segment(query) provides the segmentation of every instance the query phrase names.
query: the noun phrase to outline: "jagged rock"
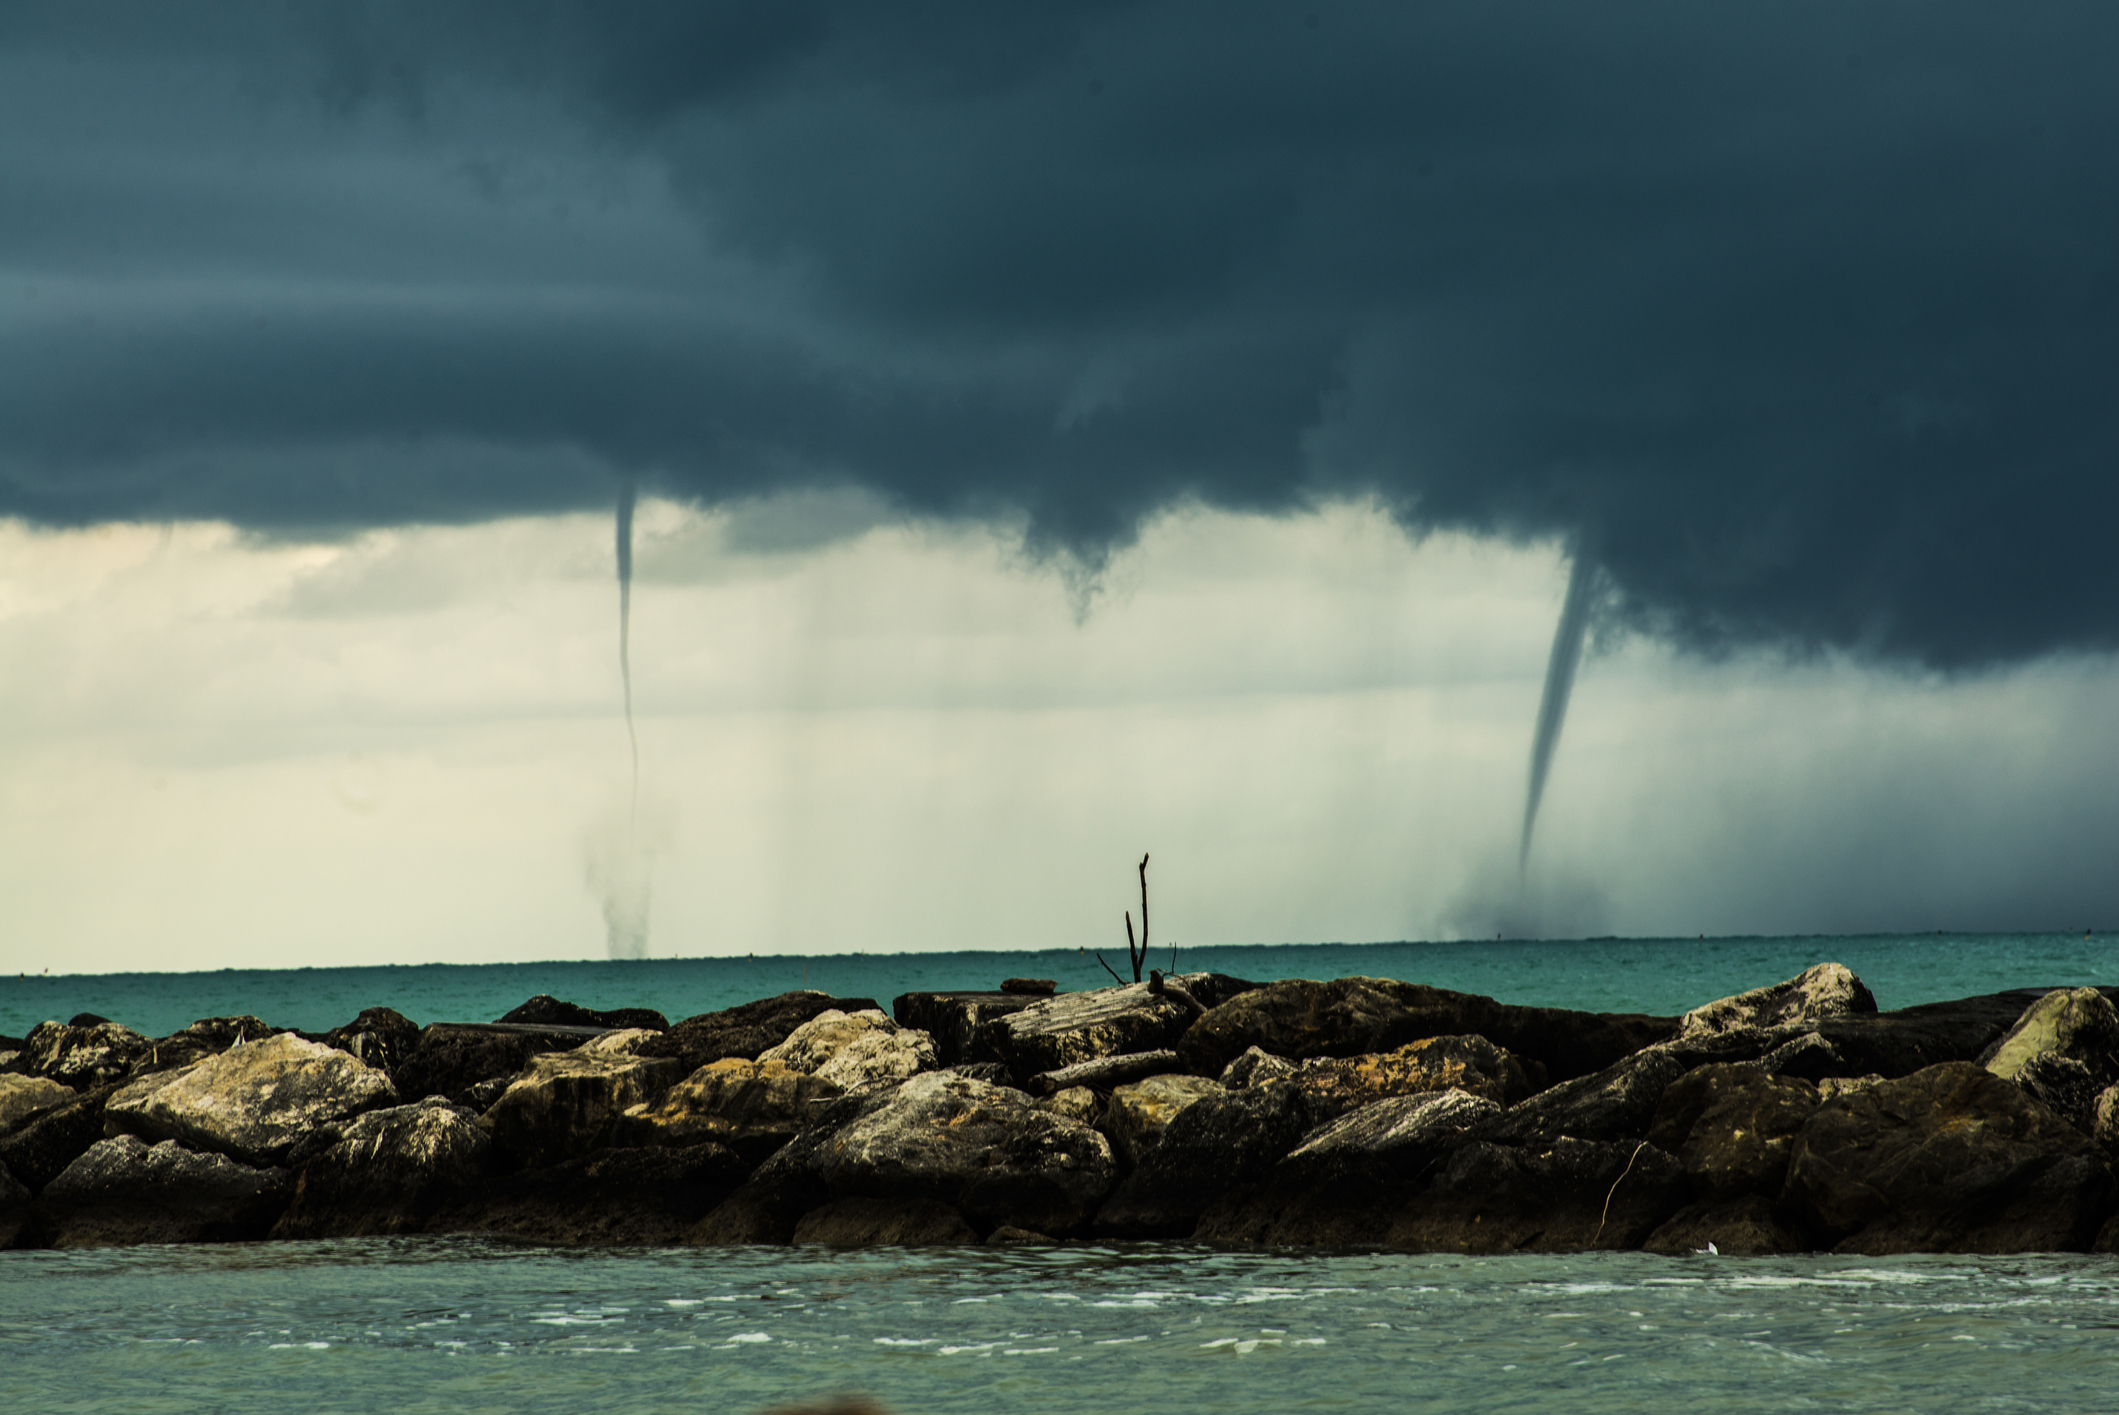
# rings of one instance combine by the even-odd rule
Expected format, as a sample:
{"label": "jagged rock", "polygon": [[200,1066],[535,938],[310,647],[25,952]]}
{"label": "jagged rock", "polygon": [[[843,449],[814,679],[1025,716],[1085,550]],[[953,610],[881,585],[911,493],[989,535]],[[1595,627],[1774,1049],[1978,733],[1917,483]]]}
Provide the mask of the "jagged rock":
{"label": "jagged rock", "polygon": [[1067,1087],[1034,1101],[1038,1108],[1077,1123],[1095,1126],[1104,1114],[1106,1102],[1088,1087]]}
{"label": "jagged rock", "polygon": [[33,1207],[34,1221],[50,1247],[73,1248],[145,1243],[221,1242],[262,1239],[286,1204],[291,1177],[284,1169],[251,1167],[219,1154],[196,1153],[170,1140],[151,1146],[134,1135],[98,1141],[44,1187]]}
{"label": "jagged rock", "polygon": [[392,1079],[406,1102],[439,1095],[483,1111],[497,1095],[474,1095],[474,1089],[487,1082],[510,1080],[525,1069],[536,1055],[574,1048],[589,1038],[578,1034],[554,1031],[508,1030],[473,1025],[437,1023],[424,1027],[411,1051],[391,1072]]}
{"label": "jagged rock", "polygon": [[1206,1096],[1180,1111],[1164,1132],[1162,1143],[1128,1176],[1097,1214],[1098,1231],[1122,1237],[1186,1237],[1192,1233],[1203,1211],[1234,1188],[1263,1180],[1312,1125],[1306,1099],[1291,1083],[1277,1082]]}
{"label": "jagged rock", "polygon": [[608,1046],[586,1045],[570,1051],[547,1053],[532,1058],[528,1067],[485,1112],[484,1122],[500,1155],[511,1165],[527,1168],[549,1167],[609,1145],[620,1118],[630,1107],[655,1104],[682,1075],[676,1060],[627,1054],[628,1041],[622,1033]]}
{"label": "jagged rock", "polygon": [[[1679,1035],[1654,1045],[1653,1049],[1677,1057],[1688,1070],[1705,1065],[1760,1061],[1793,1042],[1818,1041],[1816,1033],[1804,1024],[1769,1028],[1735,1026],[1723,1031],[1705,1031]],[[1768,1063],[1768,1070],[1778,1070],[1775,1065]]]}
{"label": "jagged rock", "polygon": [[1046,994],[1006,992],[960,991],[907,993],[894,999],[892,1013],[899,1025],[927,1032],[935,1041],[941,1065],[952,1067],[970,1063],[997,1063],[999,1059],[983,1035],[988,1024],[1044,1000]]}
{"label": "jagged rock", "polygon": [[813,1244],[845,1247],[970,1245],[980,1242],[978,1234],[955,1207],[932,1199],[855,1197],[831,1201],[801,1218],[791,1238],[795,1245]]}
{"label": "jagged rock", "polygon": [[1490,998],[1384,979],[1353,977],[1324,982],[1297,979],[1268,984],[1216,1004],[1186,1032],[1176,1047],[1192,1072],[1215,1076],[1251,1045],[1294,1060],[1385,1052],[1428,1037],[1477,1035],[1544,1066],[1551,1080],[1565,1080],[1596,1071],[1676,1033],[1678,1019],[1507,1006]]}
{"label": "jagged rock", "polygon": [[1816,1086],[1801,1079],[1772,1075],[1758,1062],[1699,1067],[1674,1080],[1664,1091],[1647,1137],[1651,1144],[1678,1157],[1698,1196],[1707,1201],[1732,1200],[1744,1195],[1779,1195],[1795,1141],[1819,1104]]}
{"label": "jagged rock", "polygon": [[239,1015],[201,1019],[179,1031],[153,1042],[148,1057],[133,1072],[178,1070],[237,1046],[284,1033],[291,1029],[272,1027],[253,1015]]}
{"label": "jagged rock", "polygon": [[1468,1143],[1450,1154],[1428,1187],[1413,1196],[1399,1213],[1384,1241],[1391,1248],[1465,1253],[1552,1252],[1637,1248],[1687,1200],[1689,1187],[1677,1159],[1647,1143],[1590,1141],[1567,1136],[1547,1146]]}
{"label": "jagged rock", "polygon": [[645,1029],[660,1032],[668,1032],[670,1024],[661,1012],[645,1008],[626,1008],[607,1010],[595,1010],[539,993],[495,1021],[502,1024],[551,1025],[579,1027],[595,1027],[610,1030]]}
{"label": "jagged rock", "polygon": [[81,1092],[121,1081],[149,1059],[155,1045],[151,1039],[118,1024],[101,1020],[86,1023],[78,1019],[73,1023],[43,1022],[33,1029],[14,1065],[19,1074],[43,1077]]}
{"label": "jagged rock", "polygon": [[71,1163],[104,1136],[104,1106],[118,1088],[107,1086],[80,1094],[79,1098],[33,1116],[0,1138],[0,1164],[34,1192],[42,1189]]}
{"label": "jagged rock", "polygon": [[122,1122],[126,1130],[158,1140],[177,1140],[195,1149],[216,1151],[253,1165],[273,1165],[311,1130],[398,1099],[389,1077],[336,1049],[285,1033],[228,1050],[198,1063],[127,1108]]}
{"label": "jagged rock", "polygon": [[2119,1081],[2119,1011],[2097,988],[2051,991],[2025,1010],[2015,1024],[1978,1059],[1994,1075],[2013,1080],[2037,1057],[2057,1056],[2081,1063],[2100,1089]]}
{"label": "jagged rock", "polygon": [[1836,962],[1826,962],[1814,966],[1794,978],[1705,1004],[1684,1015],[1679,1034],[1683,1036],[1718,1033],[1741,1028],[1772,1028],[1796,1024],[1809,1024],[1831,1017],[1877,1013],[1874,997],[1851,970]]}
{"label": "jagged rock", "polygon": [[[985,1034],[988,1044],[1017,1077],[1023,1079],[1101,1057],[1157,1051],[1171,1047],[1194,1021],[1195,1013],[1172,994],[1154,991],[1147,982],[1054,996],[990,1022]],[[1206,1007],[1243,991],[1251,985],[1218,974],[1200,973],[1169,978]],[[1219,1063],[1203,1074],[1219,1073]]]}
{"label": "jagged rock", "polygon": [[1483,1132],[1485,1138],[1504,1143],[1549,1144],[1564,1136],[1593,1141],[1632,1141],[1646,1138],[1665,1089],[1685,1072],[1681,1061],[1667,1053],[1651,1049],[1632,1055],[1595,1074],[1556,1085],[1508,1109]]}
{"label": "jagged rock", "polygon": [[1841,1076],[1848,1070],[1849,1063],[1836,1046],[1826,1037],[1816,1032],[1807,1032],[1778,1045],[1760,1057],[1763,1069],[1769,1073],[1817,1082]]}
{"label": "jagged rock", "polygon": [[1881,1083],[1885,1078],[1877,1073],[1856,1077],[1829,1077],[1816,1082],[1820,1101],[1829,1101],[1844,1095],[1850,1095],[1867,1089]]}
{"label": "jagged rock", "polygon": [[742,1160],[724,1146],[704,1141],[691,1146],[605,1149],[554,1166],[497,1176],[444,1210],[428,1223],[428,1231],[484,1233],[555,1245],[592,1246],[676,1243],[727,1197],[749,1170]]}
{"label": "jagged rock", "polygon": [[1835,1251],[1864,1253],[2078,1251],[2094,1236],[2112,1181],[2090,1139],[2013,1084],[1970,1062],[1950,1062],[1822,1103],[1796,1143],[1789,1167],[1785,1193],[1820,1230],[1839,1239]]}
{"label": "jagged rock", "polygon": [[2021,1065],[2013,1079],[2018,1086],[2085,1134],[2094,1134],[2096,1102],[2106,1083],[2082,1060],[2054,1052],[2044,1052],[2032,1056]]}
{"label": "jagged rock", "polygon": [[367,1112],[329,1130],[335,1139],[300,1167],[289,1207],[271,1232],[275,1239],[348,1237],[422,1232],[445,1205],[459,1200],[488,1176],[492,1143],[471,1112],[434,1097],[414,1104]]}
{"label": "jagged rock", "polygon": [[1345,1058],[1317,1058],[1296,1064],[1290,1080],[1308,1097],[1311,1114],[1322,1122],[1384,1098],[1455,1089],[1479,1095],[1502,1106],[1522,1101],[1543,1088],[1543,1067],[1536,1067],[1536,1080],[1518,1059],[1479,1035],[1425,1038],[1388,1052]]}
{"label": "jagged rock", "polygon": [[1297,1064],[1286,1058],[1269,1053],[1254,1045],[1248,1048],[1228,1063],[1220,1073],[1219,1080],[1225,1089],[1243,1089],[1254,1083],[1292,1075]]}
{"label": "jagged rock", "polygon": [[[1839,1076],[1879,1074],[1889,1078],[1902,1077],[1945,1061],[1975,1061],[2020,1019],[2025,1009],[2045,995],[2040,990],[2017,990],[1861,1016],[1830,1017],[1816,1024],[1816,1033],[1832,1045]],[[1825,1077],[1815,1066],[1807,1066],[1795,1072],[1815,1081]]]}
{"label": "jagged rock", "polygon": [[0,1075],[0,1135],[10,1131],[33,1116],[78,1098],[78,1091],[48,1078],[19,1075]]}
{"label": "jagged rock", "polygon": [[686,1075],[709,1063],[731,1057],[752,1060],[785,1041],[798,1027],[827,1009],[850,1013],[878,1009],[875,1000],[864,998],[836,998],[820,991],[800,990],[681,1020],[660,1038],[643,1048],[642,1054],[680,1060]]}
{"label": "jagged rock", "polygon": [[794,1070],[780,1061],[730,1058],[708,1064],[671,1088],[657,1103],[628,1108],[616,1133],[629,1145],[686,1145],[708,1140],[722,1144],[756,1164],[784,1145],[818,1113],[819,1105],[841,1096],[843,1090],[832,1082]]}
{"label": "jagged rock", "polygon": [[1205,1078],[1179,1075],[1162,1075],[1115,1088],[1098,1128],[1108,1137],[1122,1168],[1133,1170],[1159,1145],[1171,1121],[1187,1107],[1206,1097],[1223,1093],[1219,1083]]}
{"label": "jagged rock", "polygon": [[371,1007],[360,1012],[354,1021],[334,1029],[323,1037],[326,1044],[347,1052],[365,1064],[395,1075],[400,1066],[419,1045],[420,1027],[402,1014],[388,1007]]}
{"label": "jagged rock", "polygon": [[928,1033],[898,1026],[876,1008],[851,1014],[832,1008],[803,1023],[784,1042],[760,1055],[760,1061],[777,1061],[798,1072],[813,1075],[845,1091],[896,1085],[938,1065],[938,1051]]}
{"label": "jagged rock", "polygon": [[1701,1201],[1685,1206],[1655,1230],[1641,1245],[1646,1251],[1672,1255],[1695,1254],[1713,1250],[1727,1256],[1760,1256],[1811,1251],[1817,1245],[1798,1217],[1769,1197],[1753,1194],[1729,1199]]}

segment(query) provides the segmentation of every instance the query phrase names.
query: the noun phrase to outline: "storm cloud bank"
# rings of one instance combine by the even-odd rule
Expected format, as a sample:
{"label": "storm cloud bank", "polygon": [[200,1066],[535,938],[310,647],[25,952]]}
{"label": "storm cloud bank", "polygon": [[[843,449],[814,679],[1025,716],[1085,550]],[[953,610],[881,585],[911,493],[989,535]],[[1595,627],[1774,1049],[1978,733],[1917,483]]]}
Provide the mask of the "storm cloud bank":
{"label": "storm cloud bank", "polygon": [[1409,529],[1560,541],[1599,567],[1616,614],[1692,648],[1785,644],[1959,670],[2119,642],[2119,585],[2106,560],[2119,494],[2119,86],[2110,81],[2119,10],[2088,0],[2007,9],[1963,0],[1441,6],[1119,3],[1068,9],[777,3],[752,5],[11,5],[0,31],[0,512],[56,524],[208,515],[262,531],[348,528],[606,506],[620,484],[709,504],[801,488],[860,486],[902,515],[989,518],[1091,567],[1173,503],[1273,511],[1374,496]]}

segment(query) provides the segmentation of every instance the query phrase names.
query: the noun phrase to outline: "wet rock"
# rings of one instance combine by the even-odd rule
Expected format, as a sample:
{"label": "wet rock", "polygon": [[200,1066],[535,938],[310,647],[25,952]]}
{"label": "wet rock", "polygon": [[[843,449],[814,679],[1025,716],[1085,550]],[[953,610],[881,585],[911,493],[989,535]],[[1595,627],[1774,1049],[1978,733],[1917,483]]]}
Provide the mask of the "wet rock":
{"label": "wet rock", "polygon": [[104,1107],[118,1087],[108,1086],[83,1093],[78,1098],[31,1117],[0,1138],[0,1164],[34,1192],[40,1190],[104,1136]]}
{"label": "wet rock", "polygon": [[1067,1087],[1034,1101],[1038,1108],[1074,1122],[1095,1127],[1104,1114],[1107,1102],[1089,1087]]}
{"label": "wet rock", "polygon": [[334,1048],[283,1034],[234,1048],[200,1062],[127,1109],[123,1125],[133,1133],[160,1140],[176,1140],[192,1148],[219,1152],[251,1165],[273,1165],[309,1132],[365,1110],[393,1103],[398,1097],[387,1075]]}
{"label": "wet rock", "polygon": [[865,998],[836,998],[820,991],[802,990],[762,999],[717,1012],[697,1015],[677,1023],[661,1038],[643,1049],[643,1054],[680,1060],[686,1075],[707,1063],[731,1057],[753,1060],[784,1041],[803,1024],[828,1009],[851,1013],[878,1008],[874,1000]]}
{"label": "wet rock", "polygon": [[1243,1089],[1256,1082],[1261,1082],[1292,1075],[1297,1064],[1286,1058],[1269,1053],[1254,1045],[1249,1047],[1226,1065],[1218,1078],[1225,1089]]}
{"label": "wet rock", "polygon": [[849,1014],[834,1008],[818,1014],[791,1033],[786,1041],[760,1055],[760,1061],[777,1061],[798,1072],[813,1075],[845,1092],[898,1084],[938,1065],[938,1053],[932,1038],[924,1032],[897,1025],[876,1008]]}
{"label": "wet rock", "polygon": [[1052,1245],[1055,1241],[1051,1236],[1031,1230],[1004,1224],[990,1233],[984,1241],[990,1246],[1025,1245]]}
{"label": "wet rock", "polygon": [[1867,1253],[2064,1251],[2083,1249],[2095,1234],[2111,1184],[2110,1174],[2089,1138],[2012,1084],[1969,1062],[1950,1062],[1822,1103],[1797,1141],[1790,1161],[1785,1194],[1819,1230],[1839,1240],[1835,1251]]}
{"label": "wet rock", "polygon": [[942,1066],[953,1067],[969,1063],[998,1063],[999,1058],[985,1038],[986,1025],[1042,1001],[1047,994],[1007,992],[959,991],[951,992],[917,992],[901,995],[894,1000],[892,1013],[899,1025],[927,1032],[934,1040]]}
{"label": "wet rock", "polygon": [[1817,1243],[1798,1216],[1771,1198],[1755,1194],[1720,1200],[1706,1200],[1687,1205],[1656,1229],[1641,1245],[1647,1251],[1671,1255],[1696,1254],[1713,1249],[1723,1256],[1762,1256],[1813,1251]]}
{"label": "wet rock", "polygon": [[537,1055],[483,1115],[500,1157],[514,1167],[547,1168],[609,1145],[620,1118],[629,1108],[657,1103],[681,1075],[678,1061],[628,1054],[629,1039],[620,1033],[613,1045],[590,1044],[573,1050]]}
{"label": "wet rock", "polygon": [[1816,965],[1794,978],[1702,1005],[1683,1016],[1680,1036],[1718,1033],[1743,1028],[1770,1028],[1813,1023],[1831,1017],[1877,1013],[1874,997],[1851,970],[1840,964],[1829,962]]}
{"label": "wet rock", "polygon": [[[1177,997],[1140,983],[1055,996],[990,1022],[985,1035],[988,1044],[1017,1077],[1024,1079],[1102,1057],[1159,1051],[1171,1047],[1193,1022],[1196,1014]],[[1201,973],[1169,978],[1205,1007],[1238,993],[1251,985],[1218,974]],[[1219,1073],[1220,1063],[1202,1074]]]}
{"label": "wet rock", "polygon": [[30,1224],[31,1191],[11,1174],[4,1165],[0,1165],[0,1251],[18,1246]]}
{"label": "wet rock", "polygon": [[671,1088],[657,1103],[628,1108],[617,1131],[623,1144],[681,1146],[710,1140],[728,1147],[755,1165],[785,1144],[818,1114],[819,1105],[843,1094],[840,1086],[793,1069],[779,1061],[730,1058],[708,1064]]}
{"label": "wet rock", "polygon": [[1170,1123],[1188,1106],[1223,1091],[1219,1083],[1205,1078],[1166,1074],[1115,1088],[1098,1128],[1108,1137],[1122,1169],[1133,1170],[1159,1145]]}
{"label": "wet rock", "polygon": [[44,1187],[33,1207],[34,1222],[50,1247],[73,1248],[134,1244],[246,1241],[264,1237],[286,1204],[292,1177],[283,1169],[245,1165],[224,1155],[193,1152],[170,1140],[151,1146],[136,1136],[127,1135],[97,1142]]}
{"label": "wet rock", "polygon": [[1685,1073],[1682,1062],[1666,1052],[1650,1050],[1626,1058],[1599,1072],[1554,1086],[1506,1110],[1485,1132],[1485,1138],[1504,1143],[1549,1144],[1566,1135],[1581,1140],[1618,1142],[1645,1139],[1666,1088]]}
{"label": "wet rock", "polygon": [[498,1095],[475,1095],[475,1089],[489,1082],[512,1080],[538,1055],[574,1048],[589,1039],[580,1033],[507,1029],[465,1024],[436,1023],[423,1029],[411,1051],[390,1073],[402,1099],[410,1101],[438,1095],[483,1111]]}
{"label": "wet rock", "polygon": [[660,1032],[669,1031],[669,1023],[661,1012],[645,1008],[627,1008],[607,1010],[591,1009],[544,994],[537,994],[495,1021],[502,1024],[551,1025],[578,1027],[594,1027],[609,1030],[645,1029]]}
{"label": "wet rock", "polygon": [[956,1208],[932,1199],[855,1197],[831,1201],[801,1218],[791,1238],[795,1245],[813,1244],[845,1247],[970,1245],[980,1242],[979,1235]]}
{"label": "wet rock", "polygon": [[148,1060],[154,1049],[154,1041],[118,1024],[99,1020],[77,1023],[42,1022],[32,1030],[14,1065],[16,1073],[47,1078],[80,1092],[119,1082]]}
{"label": "wet rock", "polygon": [[424,1232],[436,1213],[477,1186],[490,1172],[491,1141],[471,1112],[435,1097],[409,1105],[368,1112],[328,1130],[329,1142],[300,1166],[290,1205],[270,1234],[274,1239],[323,1238]]}
{"label": "wet rock", "polygon": [[1321,1122],[1386,1098],[1455,1089],[1484,1097],[1500,1105],[1514,1104],[1543,1089],[1543,1067],[1536,1067],[1537,1081],[1517,1058],[1480,1036],[1447,1036],[1422,1039],[1391,1051],[1346,1058],[1317,1058],[1296,1064],[1291,1080],[1308,1097],[1310,1113]]}
{"label": "wet rock", "polygon": [[471,1196],[442,1210],[429,1224],[429,1231],[481,1233],[564,1246],[602,1246],[677,1243],[738,1186],[749,1167],[726,1147],[708,1142],[684,1147],[613,1148],[578,1157],[555,1166],[512,1173],[491,1178]]}
{"label": "wet rock", "polygon": [[1547,1146],[1468,1143],[1450,1154],[1428,1187],[1412,1197],[1397,1216],[1384,1242],[1391,1248],[1462,1253],[1553,1252],[1639,1248],[1690,1196],[1685,1176],[1677,1159],[1649,1144],[1583,1140],[1568,1135]]}
{"label": "wet rock", "polygon": [[1819,1104],[1816,1087],[1805,1080],[1772,1075],[1758,1062],[1700,1067],[1676,1079],[1664,1091],[1647,1137],[1658,1148],[1676,1155],[1699,1198],[1710,1201],[1729,1200],[1746,1195],[1779,1196],[1795,1141]]}
{"label": "wet rock", "polygon": [[2024,1068],[2040,1058],[2055,1057],[2079,1063],[2094,1081],[2096,1090],[2119,1081],[2119,1012],[2095,987],[2051,991],[2025,1010],[2016,1023],[1978,1059],[1992,1074],[2015,1081]]}
{"label": "wet rock", "polygon": [[354,1021],[334,1029],[324,1036],[325,1043],[346,1052],[365,1064],[394,1075],[420,1043],[420,1027],[402,1014],[388,1007],[373,1007],[361,1011]]}
{"label": "wet rock", "polygon": [[1250,1046],[1295,1060],[1386,1052],[1429,1037],[1477,1035],[1545,1067],[1551,1080],[1565,1080],[1593,1072],[1676,1034],[1678,1019],[1507,1006],[1485,997],[1385,979],[1352,977],[1325,982],[1290,980],[1269,984],[1216,1004],[1186,1032],[1176,1047],[1192,1072],[1215,1076]]}
{"label": "wet rock", "polygon": [[78,1091],[47,1078],[19,1075],[0,1075],[0,1135],[10,1131],[33,1116],[78,1098]]}
{"label": "wet rock", "polygon": [[1284,1156],[1297,1145],[1312,1123],[1305,1097],[1292,1085],[1281,1081],[1205,1097],[1182,1109],[1164,1131],[1162,1143],[1129,1175],[1097,1214],[1098,1232],[1133,1238],[1182,1238],[1192,1234],[1203,1211],[1233,1189],[1264,1180]]}

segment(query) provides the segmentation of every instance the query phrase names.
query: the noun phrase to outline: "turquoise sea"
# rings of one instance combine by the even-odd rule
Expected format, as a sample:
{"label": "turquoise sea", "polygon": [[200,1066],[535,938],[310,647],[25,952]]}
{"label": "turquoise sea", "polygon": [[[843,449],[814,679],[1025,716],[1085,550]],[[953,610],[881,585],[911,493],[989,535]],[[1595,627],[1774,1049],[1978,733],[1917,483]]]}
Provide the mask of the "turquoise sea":
{"label": "turquoise sea", "polygon": [[[2119,1259],[2083,1255],[1914,1259],[1659,1257],[1637,1254],[1472,1258],[1399,1254],[1218,1252],[1182,1245],[936,1250],[550,1250],[491,1240],[439,1238],[0,1255],[0,1410],[30,1412],[583,1412],[749,1411],[861,1392],[894,1412],[1667,1411],[2110,1411],[2119,1408]],[[1019,973],[1090,987],[1106,976],[1088,954],[988,953],[0,978],[0,1034],[88,1010],[161,1034],[201,1016],[241,1012],[316,1030],[383,1003],[422,1021],[491,1019],[538,991],[596,1006],[651,1005],[676,1018],[802,985],[884,1001],[907,989],[988,986]],[[1833,959],[1854,967],[1886,1008],[2013,987],[2114,982],[2119,946],[2103,935],[1951,936],[1288,946],[1184,950],[1177,963],[1260,979],[1366,973],[1429,982],[1518,1002],[1669,1013]]]}

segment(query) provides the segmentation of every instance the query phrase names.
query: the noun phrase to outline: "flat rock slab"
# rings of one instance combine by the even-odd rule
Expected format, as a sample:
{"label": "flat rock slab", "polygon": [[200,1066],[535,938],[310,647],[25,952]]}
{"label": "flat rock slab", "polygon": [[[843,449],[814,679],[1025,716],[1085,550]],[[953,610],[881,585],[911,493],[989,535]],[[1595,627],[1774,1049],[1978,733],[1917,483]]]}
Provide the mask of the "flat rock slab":
{"label": "flat rock slab", "polygon": [[[1196,1014],[1176,998],[1142,983],[1053,996],[989,1023],[985,1036],[988,1044],[1019,1080],[1103,1057],[1156,1051],[1172,1047],[1194,1022]],[[1252,986],[1216,973],[1197,973],[1169,978],[1207,1008]],[[1215,1075],[1222,1068],[1217,1065],[1201,1074]]]}
{"label": "flat rock slab", "polygon": [[169,1140],[152,1146],[129,1134],[96,1143],[42,1190],[33,1208],[34,1221],[50,1247],[73,1248],[148,1243],[185,1243],[253,1240],[264,1237],[286,1203],[292,1177],[283,1169],[251,1167],[219,1154],[197,1154]]}
{"label": "flat rock slab", "polygon": [[284,1033],[210,1057],[126,1109],[125,1127],[154,1139],[173,1139],[195,1149],[215,1151],[252,1165],[272,1165],[313,1131],[368,1109],[394,1102],[398,1096],[388,1076],[335,1048]]}

